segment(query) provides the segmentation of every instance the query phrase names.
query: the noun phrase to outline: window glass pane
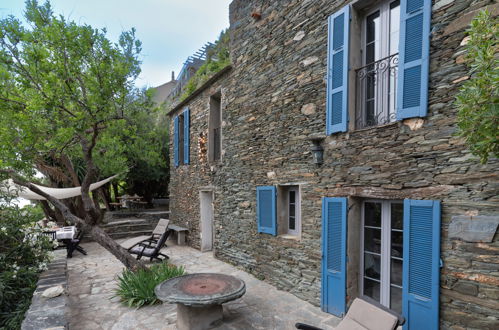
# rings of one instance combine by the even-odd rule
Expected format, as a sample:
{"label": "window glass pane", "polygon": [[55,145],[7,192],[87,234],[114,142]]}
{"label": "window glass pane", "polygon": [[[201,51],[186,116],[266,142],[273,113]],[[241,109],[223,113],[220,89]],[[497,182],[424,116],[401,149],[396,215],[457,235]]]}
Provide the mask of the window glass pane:
{"label": "window glass pane", "polygon": [[375,255],[368,253],[364,253],[364,275],[374,279],[380,279],[381,260],[380,256]]}
{"label": "window glass pane", "polygon": [[295,211],[296,209],[295,204],[290,204],[289,207],[289,215],[290,217],[294,217],[295,215]]}
{"label": "window glass pane", "polygon": [[390,295],[390,308],[396,312],[400,314],[402,314],[402,289],[391,286]]}
{"label": "window glass pane", "polygon": [[396,0],[390,4],[390,40],[390,55],[398,53],[399,43],[399,38],[400,16],[400,1]]}
{"label": "window glass pane", "polygon": [[367,251],[377,253],[379,254],[381,251],[381,229],[365,228],[364,233],[364,250]]}
{"label": "window glass pane", "polygon": [[402,261],[391,258],[391,265],[390,280],[391,284],[396,284],[394,285],[402,286],[402,268],[403,264]]}
{"label": "window glass pane", "polygon": [[391,256],[394,257],[403,258],[403,232],[401,231],[393,231],[392,229],[391,236]]}
{"label": "window glass pane", "polygon": [[379,30],[380,18],[379,20],[380,15],[379,11],[376,12],[368,16],[366,20],[367,21],[366,30],[366,43],[374,42],[377,38],[376,32]]}
{"label": "window glass pane", "polygon": [[379,11],[367,16],[366,23],[366,64],[373,62],[379,59],[380,54],[379,35],[381,30],[380,27],[380,15]]}
{"label": "window glass pane", "polygon": [[289,220],[289,229],[292,230],[296,230],[296,220],[294,216],[292,218],[290,215]]}
{"label": "window glass pane", "polygon": [[364,295],[368,296],[373,299],[379,302],[380,300],[380,286],[379,282],[374,281],[364,278]]}
{"label": "window glass pane", "polygon": [[293,190],[289,191],[289,199],[290,203],[295,203],[295,191],[291,191]]}
{"label": "window glass pane", "polygon": [[399,203],[391,203],[391,228],[394,229],[398,229],[402,230],[403,228],[403,204]]}
{"label": "window glass pane", "polygon": [[366,202],[365,204],[364,221],[365,226],[381,227],[381,203],[370,202]]}
{"label": "window glass pane", "polygon": [[366,64],[369,64],[375,62],[376,55],[375,57],[375,54],[376,50],[375,46],[376,47],[375,43],[371,43],[366,46]]}

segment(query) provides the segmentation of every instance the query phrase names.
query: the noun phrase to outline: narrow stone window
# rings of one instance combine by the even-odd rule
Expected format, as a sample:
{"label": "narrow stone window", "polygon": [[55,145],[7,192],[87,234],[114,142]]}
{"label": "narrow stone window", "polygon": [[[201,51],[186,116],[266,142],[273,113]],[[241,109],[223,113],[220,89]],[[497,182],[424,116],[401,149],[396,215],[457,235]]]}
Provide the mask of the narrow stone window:
{"label": "narrow stone window", "polygon": [[362,243],[361,270],[362,277],[361,284],[361,295],[369,296],[382,304],[400,314],[402,313],[402,281],[403,259],[403,203],[400,201],[365,200],[362,204],[362,216],[361,245]]}
{"label": "narrow stone window", "polygon": [[295,185],[291,185],[289,186],[278,186],[278,200],[277,204],[278,220],[278,234],[290,237],[295,237],[299,238],[301,233],[301,202],[299,186]]}
{"label": "narrow stone window", "polygon": [[361,47],[362,67],[355,71],[357,92],[356,117],[356,125],[358,129],[390,123],[396,120],[396,95],[399,41],[400,9],[400,0],[386,1],[364,10],[361,16]]}
{"label": "narrow stone window", "polygon": [[221,94],[219,91],[218,93],[210,97],[210,105],[209,128],[209,142],[208,140],[209,148],[209,162],[218,162],[221,158]]}

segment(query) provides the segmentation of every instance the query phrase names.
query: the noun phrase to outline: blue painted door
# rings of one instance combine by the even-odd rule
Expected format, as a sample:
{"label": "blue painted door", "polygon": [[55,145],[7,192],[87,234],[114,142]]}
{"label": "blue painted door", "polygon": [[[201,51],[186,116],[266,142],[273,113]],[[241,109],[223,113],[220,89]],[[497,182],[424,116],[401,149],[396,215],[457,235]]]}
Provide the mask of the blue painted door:
{"label": "blue painted door", "polygon": [[340,317],[344,315],[346,311],[346,262],[347,232],[347,198],[323,198],[322,213],[322,287],[321,302],[322,310]]}
{"label": "blue painted door", "polygon": [[406,319],[403,330],[439,330],[439,300],[440,262],[440,202],[435,200],[414,200],[406,199],[404,203],[404,211],[403,284],[403,314]]}

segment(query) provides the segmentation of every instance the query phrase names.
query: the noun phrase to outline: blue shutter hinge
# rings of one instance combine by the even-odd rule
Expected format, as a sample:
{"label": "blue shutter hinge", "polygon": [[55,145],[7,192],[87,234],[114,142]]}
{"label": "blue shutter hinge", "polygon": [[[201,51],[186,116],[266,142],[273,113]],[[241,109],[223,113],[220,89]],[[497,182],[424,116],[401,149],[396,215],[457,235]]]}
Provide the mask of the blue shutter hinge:
{"label": "blue shutter hinge", "polygon": [[439,267],[442,268],[443,268],[443,261],[440,257],[439,262]]}

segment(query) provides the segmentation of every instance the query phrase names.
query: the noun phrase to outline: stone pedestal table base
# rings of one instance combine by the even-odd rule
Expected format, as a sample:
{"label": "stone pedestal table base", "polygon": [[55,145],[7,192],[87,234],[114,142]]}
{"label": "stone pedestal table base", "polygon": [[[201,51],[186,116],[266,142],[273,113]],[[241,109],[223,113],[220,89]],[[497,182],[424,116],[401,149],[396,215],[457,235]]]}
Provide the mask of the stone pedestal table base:
{"label": "stone pedestal table base", "polygon": [[177,304],[177,326],[178,330],[205,330],[210,328],[223,319],[223,310],[222,305],[216,305],[197,307],[188,306],[181,304]]}

